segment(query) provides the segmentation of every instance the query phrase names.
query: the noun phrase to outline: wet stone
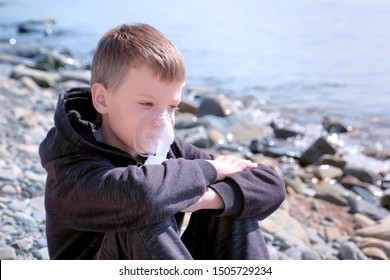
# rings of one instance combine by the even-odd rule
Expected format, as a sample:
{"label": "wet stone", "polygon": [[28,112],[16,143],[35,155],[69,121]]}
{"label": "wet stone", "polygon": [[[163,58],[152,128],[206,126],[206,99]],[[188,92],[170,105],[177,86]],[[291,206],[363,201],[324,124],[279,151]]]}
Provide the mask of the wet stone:
{"label": "wet stone", "polygon": [[320,137],[303,153],[300,159],[300,163],[304,166],[318,162],[321,157],[322,156],[326,154],[333,155],[337,152],[336,151],[334,147],[328,142],[326,138],[322,137]]}
{"label": "wet stone", "polygon": [[12,246],[2,245],[0,243],[0,260],[16,260],[16,254],[14,248],[10,247]]}

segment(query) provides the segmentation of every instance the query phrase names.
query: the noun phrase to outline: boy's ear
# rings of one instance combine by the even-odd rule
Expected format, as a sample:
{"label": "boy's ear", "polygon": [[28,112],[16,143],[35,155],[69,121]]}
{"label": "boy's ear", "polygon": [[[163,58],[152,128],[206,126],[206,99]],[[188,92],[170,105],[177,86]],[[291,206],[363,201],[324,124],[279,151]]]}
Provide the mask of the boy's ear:
{"label": "boy's ear", "polygon": [[91,88],[92,100],[94,106],[97,111],[101,114],[103,114],[107,113],[108,109],[107,102],[107,91],[103,85],[98,83],[94,83]]}

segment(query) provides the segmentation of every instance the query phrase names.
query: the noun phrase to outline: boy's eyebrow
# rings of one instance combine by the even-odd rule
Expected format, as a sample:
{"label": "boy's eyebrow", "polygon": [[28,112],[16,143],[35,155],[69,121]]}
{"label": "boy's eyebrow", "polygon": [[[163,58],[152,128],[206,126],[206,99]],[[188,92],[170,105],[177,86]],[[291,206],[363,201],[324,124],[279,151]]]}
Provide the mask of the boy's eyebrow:
{"label": "boy's eyebrow", "polygon": [[[148,93],[140,93],[141,96],[144,97],[152,99],[155,99],[156,97]],[[172,100],[177,103],[181,103],[182,99],[180,98]]]}

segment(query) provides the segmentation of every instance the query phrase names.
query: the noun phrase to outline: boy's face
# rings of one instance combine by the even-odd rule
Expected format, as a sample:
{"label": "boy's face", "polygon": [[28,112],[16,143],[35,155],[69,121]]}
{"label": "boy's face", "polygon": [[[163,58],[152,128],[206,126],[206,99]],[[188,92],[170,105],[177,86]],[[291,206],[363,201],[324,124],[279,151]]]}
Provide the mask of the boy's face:
{"label": "boy's face", "polygon": [[103,141],[108,144],[127,152],[137,159],[138,155],[134,148],[134,139],[139,124],[147,114],[151,114],[151,109],[155,106],[163,106],[167,108],[171,118],[173,127],[175,120],[175,112],[181,100],[181,95],[183,84],[175,82],[163,82],[146,66],[142,66],[135,68],[130,68],[121,85],[115,90],[106,89],[99,84],[101,96],[99,100],[99,94],[94,94],[94,90],[98,93],[99,89],[93,89],[95,109],[97,103],[103,103],[103,109],[96,108],[102,115],[102,126],[100,130]]}

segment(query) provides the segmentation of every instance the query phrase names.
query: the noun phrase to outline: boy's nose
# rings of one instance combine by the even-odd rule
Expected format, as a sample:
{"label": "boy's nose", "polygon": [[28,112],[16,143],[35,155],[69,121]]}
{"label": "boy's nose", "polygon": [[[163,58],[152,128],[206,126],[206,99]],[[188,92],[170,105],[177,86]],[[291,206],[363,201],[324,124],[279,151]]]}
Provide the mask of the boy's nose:
{"label": "boy's nose", "polygon": [[154,120],[153,120],[152,124],[152,128],[155,129],[159,127],[160,126],[159,121],[160,120],[156,119]]}
{"label": "boy's nose", "polygon": [[165,116],[159,116],[152,121],[151,126],[154,129],[161,128],[161,129],[166,127],[170,125],[171,121],[171,119],[169,117]]}
{"label": "boy's nose", "polygon": [[151,128],[154,129],[160,128],[161,129],[169,125],[170,122],[171,124],[171,117],[169,113],[168,112],[168,108],[165,106],[155,106],[153,109],[153,111],[151,117],[152,121],[151,122]]}

